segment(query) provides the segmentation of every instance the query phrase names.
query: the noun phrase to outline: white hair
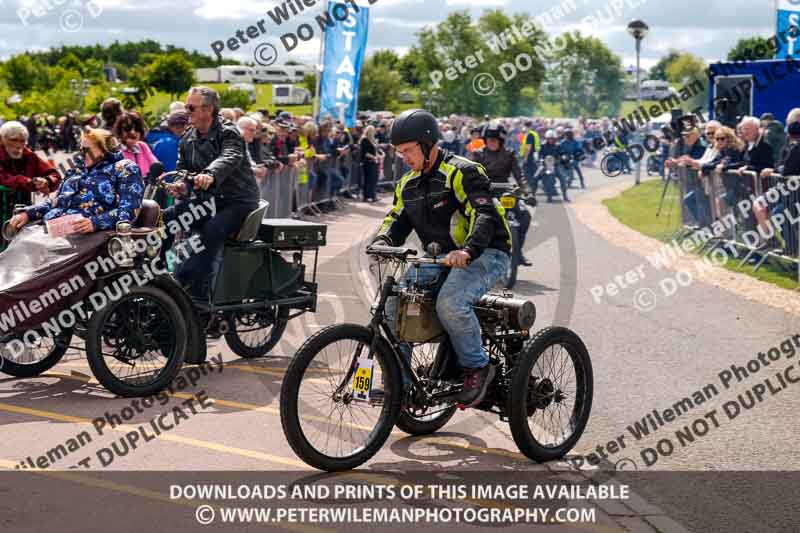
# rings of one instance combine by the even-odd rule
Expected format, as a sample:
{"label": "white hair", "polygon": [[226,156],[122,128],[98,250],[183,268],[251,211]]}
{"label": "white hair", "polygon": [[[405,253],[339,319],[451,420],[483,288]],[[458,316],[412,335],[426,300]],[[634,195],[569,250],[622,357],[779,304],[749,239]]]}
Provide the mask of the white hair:
{"label": "white hair", "polygon": [[745,116],[740,120],[739,125],[740,126],[750,125],[760,129],[761,123],[760,119],[753,116]]}
{"label": "white hair", "polygon": [[800,122],[800,108],[794,108],[789,112],[787,116],[786,123],[787,126],[795,122]]}
{"label": "white hair", "polygon": [[241,130],[244,126],[250,124],[248,125],[258,126],[258,122],[252,118],[248,116],[241,116],[237,122],[237,127]]}
{"label": "white hair", "polygon": [[205,86],[194,86],[189,91],[189,95],[196,93],[200,94],[203,99],[203,104],[212,108],[212,113],[215,115],[219,114],[220,110],[220,101],[219,94],[214,90]]}
{"label": "white hair", "polygon": [[0,139],[19,139],[21,138],[27,141],[29,137],[28,129],[21,123],[17,121],[9,121],[0,126]]}

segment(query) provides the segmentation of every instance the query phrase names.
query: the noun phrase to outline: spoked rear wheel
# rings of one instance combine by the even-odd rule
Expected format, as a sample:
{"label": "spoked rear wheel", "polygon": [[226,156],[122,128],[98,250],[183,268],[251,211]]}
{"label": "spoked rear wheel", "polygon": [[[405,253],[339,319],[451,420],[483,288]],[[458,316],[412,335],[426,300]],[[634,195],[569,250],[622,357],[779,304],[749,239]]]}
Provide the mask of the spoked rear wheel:
{"label": "spoked rear wheel", "polygon": [[87,356],[91,369],[100,383],[113,393],[125,397],[152,395],[168,386],[181,368],[186,350],[187,330],[180,308],[163,290],[151,286],[135,287],[119,299],[110,303],[92,315],[87,328]]}
{"label": "spoked rear wheel", "polygon": [[[457,408],[454,400],[428,405],[421,405],[414,401],[414,394],[412,390],[411,395],[412,400],[403,405],[396,422],[397,427],[403,431],[412,435],[427,435],[436,432],[449,422],[455,413]],[[415,372],[425,383],[429,383],[430,373],[437,361],[444,363],[441,359],[446,356],[446,343],[430,344],[412,344],[411,365]]]}
{"label": "spoked rear wheel", "polygon": [[[326,471],[338,471],[356,468],[366,462],[380,450],[392,430],[400,407],[402,382],[397,362],[385,340],[377,338],[376,351],[371,351],[372,333],[365,327],[352,324],[341,324],[324,329],[307,340],[291,361],[283,381],[280,397],[281,421],[286,438],[298,457],[311,466]],[[370,358],[374,361],[371,390],[367,400],[358,400],[353,392],[354,373],[358,358]]]}
{"label": "spoked rear wheel", "polygon": [[49,370],[59,362],[68,350],[72,336],[72,330],[64,330],[54,337],[50,337],[39,331],[36,335],[28,334],[28,338],[24,339],[22,335],[9,334],[0,338],[0,372],[19,378],[29,378],[37,376]]}
{"label": "spoked rear wheel", "polygon": [[230,329],[225,335],[226,342],[233,352],[243,358],[252,358],[265,356],[278,344],[286,328],[288,321],[288,309],[284,309],[274,305],[268,309],[234,313],[229,320]]}
{"label": "spoked rear wheel", "polygon": [[508,407],[510,428],[514,439],[521,452],[535,461],[542,462],[561,458],[572,449],[582,434],[589,419],[593,394],[593,375],[588,351],[579,337],[569,329],[558,327],[542,329],[524,349],[514,370]]}

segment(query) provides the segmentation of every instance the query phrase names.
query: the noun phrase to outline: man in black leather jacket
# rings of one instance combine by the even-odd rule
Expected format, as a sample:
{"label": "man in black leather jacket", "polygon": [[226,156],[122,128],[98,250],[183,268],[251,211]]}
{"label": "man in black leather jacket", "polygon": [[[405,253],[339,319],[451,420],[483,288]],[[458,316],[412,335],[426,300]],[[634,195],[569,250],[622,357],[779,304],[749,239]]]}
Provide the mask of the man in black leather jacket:
{"label": "man in black leather jacket", "polygon": [[[474,310],[473,305],[507,273],[510,261],[511,234],[502,208],[492,197],[489,179],[481,165],[440,149],[437,145],[440,136],[437,119],[426,110],[413,109],[403,112],[393,123],[390,136],[397,152],[412,170],[403,176],[396,188],[393,206],[381,227],[375,242],[401,247],[411,233],[415,232],[425,247],[434,242],[439,244],[445,256],[441,263],[424,270],[421,276],[429,283],[446,273],[446,278],[438,290],[436,305],[437,316],[448,333],[460,365],[464,370],[463,388],[458,401],[465,407],[473,407],[481,402],[496,371],[482,342],[481,327]],[[395,322],[396,297],[387,302],[387,316],[391,325]],[[406,274],[405,282],[416,274],[410,269]]]}
{"label": "man in black leather jacket", "polygon": [[[482,128],[482,137],[486,146],[470,154],[470,158],[484,167],[488,176],[493,183],[507,184],[509,176],[512,175],[525,196],[529,195],[526,181],[523,177],[516,152],[505,148],[506,129],[501,124],[492,121]],[[520,224],[520,260],[522,265],[531,267],[532,263],[523,254],[525,240],[531,223],[531,213],[518,203],[514,210],[516,217]]]}
{"label": "man in black leather jacket", "polygon": [[[212,196],[213,208],[208,209],[209,200],[202,202],[196,199],[184,202],[165,210],[163,219],[168,222],[187,212],[206,214],[194,218],[191,226],[193,233],[199,236],[204,250],[192,256],[182,265],[177,275],[181,283],[190,285],[190,294],[195,298],[205,298],[215,277],[218,265],[215,260],[229,235],[237,232],[248,215],[258,207],[260,194],[246,151],[246,144],[236,125],[219,116],[219,95],[208,87],[194,87],[189,92],[186,108],[190,115],[191,128],[182,137],[179,147],[177,169],[200,173],[194,178],[194,187],[209,192]],[[164,248],[168,249],[171,242],[164,242]],[[173,240],[171,234],[166,241]]]}

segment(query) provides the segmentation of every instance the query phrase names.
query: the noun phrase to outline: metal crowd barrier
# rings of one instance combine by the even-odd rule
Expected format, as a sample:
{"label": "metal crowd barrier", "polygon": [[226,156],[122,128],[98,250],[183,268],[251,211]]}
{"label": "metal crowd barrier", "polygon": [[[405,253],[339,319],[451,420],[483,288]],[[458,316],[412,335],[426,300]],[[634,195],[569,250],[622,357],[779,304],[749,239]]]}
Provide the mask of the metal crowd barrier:
{"label": "metal crowd barrier", "polygon": [[[305,172],[301,171],[299,164],[284,168],[284,173],[289,169],[295,175],[294,188],[291,194],[287,196],[272,196],[275,200],[285,204],[275,209],[283,213],[289,210],[291,216],[298,218],[309,215],[317,215],[327,209],[334,209],[340,206],[345,198],[354,198],[362,186],[362,172],[357,149],[341,157],[322,159],[305,160]],[[306,175],[308,180],[299,180],[300,175]],[[262,187],[262,198],[269,200],[263,193]]]}
{"label": "metal crowd barrier", "polygon": [[679,187],[682,228],[679,232],[683,238],[701,231],[711,232],[714,236],[706,241],[701,249],[709,253],[719,246],[734,246],[744,253],[739,265],[754,263],[755,271],[772,259],[771,263],[788,271],[784,264],[793,262],[800,283],[800,177],[784,177],[776,173],[765,179],[748,170],[740,175],[728,172],[701,177],[697,171],[687,167],[679,167],[676,172]]}

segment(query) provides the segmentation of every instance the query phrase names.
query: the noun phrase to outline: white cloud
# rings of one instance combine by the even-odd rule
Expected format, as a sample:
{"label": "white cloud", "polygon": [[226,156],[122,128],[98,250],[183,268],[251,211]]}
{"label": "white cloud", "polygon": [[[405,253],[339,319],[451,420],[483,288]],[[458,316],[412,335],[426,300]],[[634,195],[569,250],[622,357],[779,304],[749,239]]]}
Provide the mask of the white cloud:
{"label": "white cloud", "polygon": [[225,19],[231,19],[264,18],[268,10],[280,3],[275,1],[241,0],[201,0],[198,5],[192,12],[202,19],[208,20]]}

